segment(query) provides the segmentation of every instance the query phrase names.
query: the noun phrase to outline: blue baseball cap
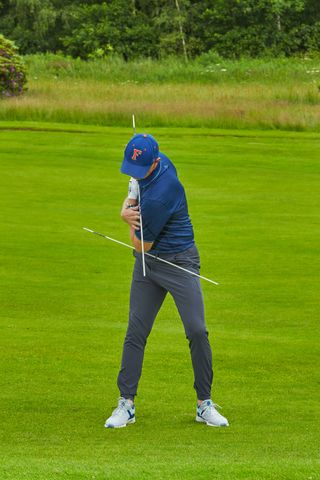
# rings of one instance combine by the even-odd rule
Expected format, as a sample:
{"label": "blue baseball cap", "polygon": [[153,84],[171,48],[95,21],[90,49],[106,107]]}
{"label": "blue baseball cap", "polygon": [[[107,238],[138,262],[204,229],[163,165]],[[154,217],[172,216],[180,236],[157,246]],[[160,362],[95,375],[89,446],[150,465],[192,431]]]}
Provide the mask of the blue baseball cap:
{"label": "blue baseball cap", "polygon": [[121,173],[123,173],[138,179],[141,179],[145,177],[154,161],[159,157],[159,149],[158,144],[152,136],[148,134],[136,134],[128,143],[125,149],[123,161],[121,167]]}

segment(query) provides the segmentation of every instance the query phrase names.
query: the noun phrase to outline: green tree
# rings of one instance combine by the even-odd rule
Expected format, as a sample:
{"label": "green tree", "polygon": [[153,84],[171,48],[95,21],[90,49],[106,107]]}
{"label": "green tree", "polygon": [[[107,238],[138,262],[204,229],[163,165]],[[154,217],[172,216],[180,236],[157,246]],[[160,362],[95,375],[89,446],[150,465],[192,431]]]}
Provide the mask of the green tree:
{"label": "green tree", "polygon": [[305,6],[305,0],[271,0],[271,5],[272,11],[275,16],[276,22],[276,28],[280,33],[282,29],[283,16],[286,15],[286,18],[290,17],[294,11],[299,13],[303,11]]}
{"label": "green tree", "polygon": [[61,50],[66,53],[83,58],[102,55],[117,54],[128,60],[142,56],[156,58],[171,55],[193,57],[212,50],[225,57],[258,56],[269,54],[276,55],[292,55],[319,50],[319,31],[320,15],[319,0],[125,0],[0,0],[0,31],[17,42],[23,53],[51,51]]}
{"label": "green tree", "polygon": [[188,28],[187,24],[188,12],[191,2],[188,0],[178,0],[178,2],[172,0],[168,1],[159,2],[157,15],[154,18],[154,23],[157,33],[159,41],[158,47],[159,49],[159,57],[165,57],[169,55],[174,55],[183,56],[186,60],[188,56],[188,43],[187,34]]}
{"label": "green tree", "polygon": [[4,15],[0,24],[0,28],[17,43],[22,53],[27,53],[50,50],[54,47],[54,30],[57,13],[51,1],[49,0],[10,0],[10,2],[3,2]]}
{"label": "green tree", "polygon": [[65,8],[62,17],[66,34],[62,36],[62,41],[67,53],[84,58],[89,58],[96,55],[107,55],[111,53],[115,53],[123,56],[126,60],[143,56],[155,57],[157,53],[157,37],[150,18],[145,12],[140,10],[138,2],[128,2],[124,0],[118,0],[113,2],[89,5],[76,5],[71,7]]}

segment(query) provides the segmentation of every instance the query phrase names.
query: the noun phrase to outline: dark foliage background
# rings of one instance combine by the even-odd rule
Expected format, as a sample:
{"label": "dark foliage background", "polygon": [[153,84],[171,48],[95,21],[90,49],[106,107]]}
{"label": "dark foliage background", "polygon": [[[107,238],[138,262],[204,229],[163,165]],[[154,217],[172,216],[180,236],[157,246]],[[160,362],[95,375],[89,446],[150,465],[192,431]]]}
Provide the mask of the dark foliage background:
{"label": "dark foliage background", "polygon": [[212,51],[226,58],[270,56],[289,56],[320,52],[320,7],[319,0],[130,0],[87,1],[75,0],[0,0],[0,33],[15,41],[22,53],[51,52],[60,52],[85,59],[114,55],[122,56],[126,60],[143,57],[162,58],[175,55],[191,58],[207,52]]}

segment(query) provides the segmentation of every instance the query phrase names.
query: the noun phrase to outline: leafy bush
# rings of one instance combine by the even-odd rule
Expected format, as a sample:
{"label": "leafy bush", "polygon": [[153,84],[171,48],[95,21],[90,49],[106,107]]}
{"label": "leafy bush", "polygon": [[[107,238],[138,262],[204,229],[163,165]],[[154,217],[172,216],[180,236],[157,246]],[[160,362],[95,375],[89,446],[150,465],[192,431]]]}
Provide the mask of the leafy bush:
{"label": "leafy bush", "polygon": [[220,63],[224,60],[223,59],[214,49],[212,49],[207,52],[197,57],[197,62],[206,67],[215,64]]}
{"label": "leafy bush", "polygon": [[21,57],[19,56],[17,48],[13,42],[7,39],[2,35],[0,35],[0,96],[13,96],[22,94],[26,89],[26,72],[24,63]]}

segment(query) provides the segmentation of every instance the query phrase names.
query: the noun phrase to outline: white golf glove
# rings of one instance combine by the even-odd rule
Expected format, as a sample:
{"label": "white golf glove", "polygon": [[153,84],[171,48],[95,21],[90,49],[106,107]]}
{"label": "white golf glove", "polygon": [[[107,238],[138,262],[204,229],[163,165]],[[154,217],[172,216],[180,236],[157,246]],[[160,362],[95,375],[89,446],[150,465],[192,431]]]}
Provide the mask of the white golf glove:
{"label": "white golf glove", "polygon": [[135,200],[139,201],[138,200],[139,194],[139,190],[138,181],[135,179],[131,177],[129,181],[128,192],[128,199]]}

